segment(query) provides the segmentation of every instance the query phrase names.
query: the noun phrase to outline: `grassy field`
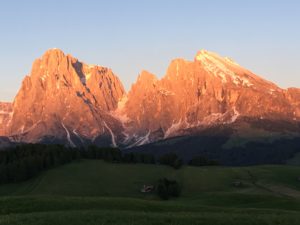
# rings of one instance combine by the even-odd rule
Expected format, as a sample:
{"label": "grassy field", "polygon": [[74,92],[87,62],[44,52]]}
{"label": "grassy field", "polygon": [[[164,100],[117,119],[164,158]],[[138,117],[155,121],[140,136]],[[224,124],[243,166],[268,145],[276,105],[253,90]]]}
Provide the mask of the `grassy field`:
{"label": "grassy field", "polygon": [[[263,166],[238,168],[220,167],[184,167],[178,171],[169,167],[154,165],[139,165],[111,164],[101,161],[85,160],[50,170],[31,180],[20,184],[0,185],[0,224],[22,224],[26,225],[43,224],[55,225],[68,224],[146,224],[172,224],[176,225],[185,224],[210,224],[214,225],[223,224],[235,225],[252,224],[300,225],[300,167],[292,166]],[[160,201],[155,194],[143,194],[139,192],[143,184],[155,184],[158,179],[163,177],[176,179],[182,187],[182,194],[180,198],[167,201]],[[236,181],[242,182],[242,187],[236,187],[232,184]]]}

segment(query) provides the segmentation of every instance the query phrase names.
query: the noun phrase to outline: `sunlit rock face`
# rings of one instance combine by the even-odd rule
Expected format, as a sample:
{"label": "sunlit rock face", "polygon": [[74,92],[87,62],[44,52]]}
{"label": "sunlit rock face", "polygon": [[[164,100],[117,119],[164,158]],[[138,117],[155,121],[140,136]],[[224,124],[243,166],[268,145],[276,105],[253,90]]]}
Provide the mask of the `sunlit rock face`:
{"label": "sunlit rock face", "polygon": [[180,135],[186,135],[185,131],[198,127],[203,128],[219,124],[230,124],[234,123],[239,119],[247,117],[254,119],[285,120],[292,122],[299,121],[300,117],[299,111],[300,107],[299,96],[299,89],[291,89],[285,90],[268,81],[261,78],[240,66],[232,60],[204,50],[198,52],[193,62],[180,59],[173,60],[170,65],[165,76],[159,80],[152,74],[148,72],[142,72],[128,94],[127,100],[125,104],[122,108],[123,118],[128,118],[125,121],[125,126],[129,136],[137,136],[135,145],[139,145],[157,140]]}
{"label": "sunlit rock face", "polygon": [[116,109],[118,101],[124,94],[124,90],[122,84],[110,69],[98,66],[89,66],[79,61],[70,55],[65,55],[61,50],[55,49],[50,49],[42,57],[34,62],[30,75],[25,77],[23,81],[22,86],[15,99],[13,105],[13,113],[10,126],[9,133],[12,138],[17,141],[36,142],[46,140],[66,140],[69,145],[73,146],[88,139],[95,141],[100,138],[105,137],[111,141],[111,144],[115,144],[115,139],[120,138],[117,133],[122,129],[119,124],[108,112]]}
{"label": "sunlit rock face", "polygon": [[288,99],[292,106],[293,111],[293,119],[295,120],[299,120],[300,114],[300,89],[294,88],[290,88],[284,93],[286,93],[287,99]]}
{"label": "sunlit rock face", "polygon": [[0,102],[0,136],[7,136],[7,132],[12,116],[12,103]]}
{"label": "sunlit rock face", "polygon": [[62,143],[73,147],[82,145],[95,144],[102,146],[115,146],[128,147],[137,146],[177,136],[197,135],[198,131],[214,126],[230,126],[240,135],[269,135],[271,127],[267,132],[263,131],[253,130],[253,123],[260,125],[260,129],[265,129],[263,124],[269,124],[276,121],[276,132],[281,133],[286,132],[299,133],[300,107],[300,89],[292,88],[285,90],[245,69],[232,60],[204,50],[198,52],[192,62],[180,58],[172,61],[164,77],[159,80],[155,75],[143,70],[127,94],[117,76],[109,69],[104,67],[84,64],[70,55],[65,55],[61,50],[51,49],[34,62],[31,73],[25,78],[13,104],[0,105],[0,135],[9,136],[11,141],[28,142]]}

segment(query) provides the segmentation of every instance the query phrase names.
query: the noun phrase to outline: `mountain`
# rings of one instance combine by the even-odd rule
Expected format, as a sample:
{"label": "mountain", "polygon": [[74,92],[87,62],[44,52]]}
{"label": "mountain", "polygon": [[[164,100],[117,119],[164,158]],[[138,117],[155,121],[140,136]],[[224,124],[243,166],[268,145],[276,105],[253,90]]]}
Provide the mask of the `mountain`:
{"label": "mountain", "polygon": [[39,59],[34,61],[30,75],[26,76],[18,93],[13,103],[13,114],[9,126],[8,133],[11,139],[18,142],[31,142],[60,143],[67,144],[73,147],[86,144],[92,142],[102,145],[107,145],[111,144],[116,146],[115,139],[120,139],[122,138],[114,134],[114,130],[118,130],[122,129],[119,122],[111,116],[108,112],[115,109],[119,100],[125,93],[124,89],[117,76],[116,77],[110,69],[104,67],[93,65],[86,65],[70,55],[65,55],[61,50],[55,49],[50,49]]}
{"label": "mountain", "polygon": [[7,135],[8,124],[9,124],[11,119],[12,113],[12,104],[10,103],[4,102],[0,102],[0,136],[4,136]]}
{"label": "mountain", "polygon": [[298,126],[300,117],[299,96],[300,90],[295,88],[286,90],[280,88],[274,84],[261,78],[249,71],[243,68],[229,58],[224,58],[214,53],[202,50],[198,53],[193,61],[188,61],[181,59],[177,59],[172,61],[165,76],[159,80],[151,73],[144,71],[141,73],[136,82],[128,93],[127,100],[119,114],[126,118],[125,125],[129,136],[136,135],[141,138],[137,139],[136,145],[139,145],[167,138],[185,135],[189,135],[195,132],[195,129],[202,129],[218,125],[233,124],[239,121],[258,121],[262,120],[267,121],[286,121],[290,126],[289,131],[294,131],[298,132]]}
{"label": "mountain", "polygon": [[12,146],[10,141],[9,138],[5,137],[5,136],[9,135],[7,134],[8,124],[10,124],[11,119],[12,115],[12,104],[10,103],[4,102],[0,102],[0,149]]}
{"label": "mountain", "polygon": [[[274,148],[274,143],[284,146],[284,140],[298,140],[300,133],[300,89],[295,88],[283,89],[245,69],[229,58],[204,50],[198,52],[192,62],[180,58],[172,61],[164,77],[160,79],[149,72],[143,70],[127,94],[121,82],[111,69],[94,65],[88,65],[69,55],[65,55],[60,49],[50,49],[39,59],[35,60],[30,74],[26,76],[18,93],[12,105],[0,106],[3,113],[0,118],[2,123],[0,135],[8,136],[13,142],[28,142],[59,143],[68,145],[72,147],[93,144],[101,146],[117,146],[130,151],[147,151],[158,154],[173,150],[181,153],[186,160],[197,154],[212,154],[212,158],[225,157],[223,149],[231,149],[241,148],[246,153],[250,147],[260,152],[260,143],[267,143],[270,149]],[[296,150],[294,145],[288,154],[289,158]]]}

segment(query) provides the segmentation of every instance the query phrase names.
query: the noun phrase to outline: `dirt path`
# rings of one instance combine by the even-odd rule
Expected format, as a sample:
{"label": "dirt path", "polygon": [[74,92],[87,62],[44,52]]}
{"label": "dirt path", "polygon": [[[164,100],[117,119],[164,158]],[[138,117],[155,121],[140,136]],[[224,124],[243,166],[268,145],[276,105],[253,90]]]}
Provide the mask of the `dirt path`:
{"label": "dirt path", "polygon": [[278,196],[294,198],[300,198],[300,191],[290,188],[286,186],[275,184],[266,184],[258,181],[258,178],[254,176],[251,172],[252,171],[247,170],[247,172],[250,178],[252,184],[256,187],[265,191],[267,191]]}

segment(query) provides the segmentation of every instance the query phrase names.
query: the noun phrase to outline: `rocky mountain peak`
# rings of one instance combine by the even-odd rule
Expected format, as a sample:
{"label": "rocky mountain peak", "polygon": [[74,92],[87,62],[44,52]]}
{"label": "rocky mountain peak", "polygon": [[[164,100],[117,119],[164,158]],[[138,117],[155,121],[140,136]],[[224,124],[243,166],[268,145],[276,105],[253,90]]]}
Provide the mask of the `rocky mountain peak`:
{"label": "rocky mountain peak", "polygon": [[132,95],[138,95],[142,96],[143,94],[144,93],[153,88],[156,84],[157,81],[158,83],[158,80],[156,76],[149,72],[144,70],[139,75],[136,82],[132,85],[131,89],[128,94],[129,96]]}
{"label": "rocky mountain peak", "polygon": [[141,137],[138,144],[155,139],[181,135],[189,130],[201,127],[206,127],[219,124],[233,124],[240,118],[246,118],[278,120],[286,120],[291,121],[299,119],[299,102],[296,98],[300,95],[298,90],[290,89],[286,91],[280,88],[274,84],[257,76],[250,71],[242,67],[228,57],[223,57],[215,53],[204,50],[200,50],[197,54],[194,61],[189,61],[182,59],[176,59],[171,62],[164,77],[159,80],[154,75],[147,72],[142,72],[138,79],[129,92],[125,107],[123,111],[129,122],[126,126],[130,128],[128,132],[140,133]]}
{"label": "rocky mountain peak", "polygon": [[138,77],[137,82],[138,84],[138,82],[141,83],[149,83],[151,84],[156,82],[157,81],[157,77],[153,74],[145,70],[143,70]]}
{"label": "rocky mountain peak", "polygon": [[43,58],[48,57],[46,56],[50,57],[48,56],[56,57],[54,56],[59,57],[59,56],[64,57],[65,55],[65,53],[60,49],[56,48],[53,48],[46,50],[44,54],[43,53]]}
{"label": "rocky mountain peak", "polygon": [[14,113],[8,133],[17,140],[29,142],[50,136],[55,139],[66,139],[72,147],[76,140],[80,142],[85,139],[95,139],[102,134],[107,134],[110,140],[111,133],[118,126],[113,118],[110,120],[109,112],[116,109],[118,102],[123,96],[125,92],[123,86],[116,75],[114,75],[111,69],[99,66],[88,65],[65,53],[58,49],[50,49],[39,59],[35,60],[31,72],[23,81],[22,86],[15,99],[14,104]]}
{"label": "rocky mountain peak", "polygon": [[86,64],[58,49],[50,49],[40,58],[35,61],[30,74],[26,76],[11,108],[0,117],[0,124],[6,124],[0,133],[10,136],[14,141],[41,142],[45,139],[66,142],[73,147],[87,142],[91,143],[116,146],[120,143],[129,146],[140,145],[166,138],[183,135],[190,135],[196,130],[218,125],[231,125],[244,118],[250,118],[254,121],[265,119],[272,121],[286,121],[294,123],[300,121],[300,89],[292,89],[285,90],[242,67],[229,58],[204,50],[199,51],[193,61],[181,59],[176,59],[171,62],[164,77],[159,79],[153,74],[147,71],[142,71],[127,95],[121,82],[111,69],[100,66]]}
{"label": "rocky mountain peak", "polygon": [[228,64],[228,66],[239,66],[239,64],[234,61],[234,60],[229,57],[223,57],[219,55],[216,53],[205,50],[199,50],[195,57],[195,61],[199,61],[205,63],[206,63],[209,61],[212,63],[218,64],[220,63],[224,64]]}

